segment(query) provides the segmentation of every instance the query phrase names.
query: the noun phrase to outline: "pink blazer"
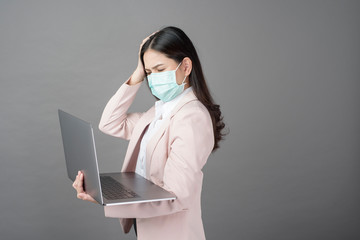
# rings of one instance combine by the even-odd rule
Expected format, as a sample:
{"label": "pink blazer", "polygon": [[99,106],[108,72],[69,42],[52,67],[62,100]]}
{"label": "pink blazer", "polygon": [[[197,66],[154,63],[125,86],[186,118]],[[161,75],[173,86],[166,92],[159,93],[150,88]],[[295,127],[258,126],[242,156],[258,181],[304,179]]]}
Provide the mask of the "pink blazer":
{"label": "pink blazer", "polygon": [[[146,173],[150,181],[177,195],[177,200],[114,206],[104,206],[105,217],[119,218],[124,232],[129,232],[133,224],[133,219],[137,218],[137,231],[139,240],[178,240],[192,239],[196,240],[205,239],[205,235],[201,215],[201,195],[203,175],[202,169],[212,151],[214,144],[214,136],[211,118],[207,109],[196,97],[192,91],[184,96],[171,113],[170,118],[166,119],[163,124],[148,143],[146,151]],[[122,168],[122,172],[134,172],[136,165],[141,139],[145,129],[151,122],[156,114],[154,106],[144,113],[126,113],[133,101],[141,83],[134,85],[129,85],[125,82],[106,105],[99,124],[99,129],[105,133],[114,136],[130,140]]]}

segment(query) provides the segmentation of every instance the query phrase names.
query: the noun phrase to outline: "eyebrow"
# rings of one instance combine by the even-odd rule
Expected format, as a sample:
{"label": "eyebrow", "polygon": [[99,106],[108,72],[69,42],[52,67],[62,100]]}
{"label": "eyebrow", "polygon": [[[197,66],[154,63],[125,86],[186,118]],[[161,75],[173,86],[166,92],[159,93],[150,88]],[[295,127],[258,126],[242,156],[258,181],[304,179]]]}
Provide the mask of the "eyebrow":
{"label": "eyebrow", "polygon": [[[162,63],[160,63],[156,65],[151,68],[154,69],[162,65],[165,65]],[[145,70],[149,71],[151,69],[145,68]]]}

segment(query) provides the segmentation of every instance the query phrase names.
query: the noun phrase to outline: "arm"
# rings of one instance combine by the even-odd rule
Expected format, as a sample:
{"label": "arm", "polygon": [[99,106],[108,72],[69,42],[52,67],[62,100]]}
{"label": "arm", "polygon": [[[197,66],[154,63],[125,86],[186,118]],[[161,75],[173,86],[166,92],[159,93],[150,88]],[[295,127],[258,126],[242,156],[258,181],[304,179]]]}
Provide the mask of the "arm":
{"label": "arm", "polygon": [[103,112],[99,125],[99,129],[103,132],[110,135],[123,138],[129,140],[131,136],[132,131],[138,120],[139,120],[143,113],[127,113],[128,110],[132,103],[139,88],[141,84],[140,82],[132,85],[131,84],[132,77],[124,83],[117,91],[112,97],[107,104]]}
{"label": "arm", "polygon": [[145,77],[145,73],[144,68],[140,59],[140,52],[142,45],[147,41],[148,37],[141,42],[138,55],[138,64],[136,69],[131,76],[118,90],[114,96],[110,99],[105,108],[102,115],[99,125],[99,129],[103,132],[110,135],[123,138],[129,140],[131,136],[132,131],[136,123],[140,118],[143,113],[133,113],[127,114],[127,110],[128,110],[135,97],[136,93]]}
{"label": "arm", "polygon": [[134,99],[137,91],[138,91],[141,84],[145,77],[145,72],[144,67],[141,62],[140,53],[142,46],[148,39],[151,35],[142,41],[139,48],[138,57],[138,64],[134,72],[131,76],[119,89],[115,94],[109,101],[106,106],[100,120],[99,127],[100,130],[105,133],[116,137],[120,137],[129,140],[131,136],[132,131],[136,123],[141,117],[142,113],[134,113],[126,114],[126,113]]}

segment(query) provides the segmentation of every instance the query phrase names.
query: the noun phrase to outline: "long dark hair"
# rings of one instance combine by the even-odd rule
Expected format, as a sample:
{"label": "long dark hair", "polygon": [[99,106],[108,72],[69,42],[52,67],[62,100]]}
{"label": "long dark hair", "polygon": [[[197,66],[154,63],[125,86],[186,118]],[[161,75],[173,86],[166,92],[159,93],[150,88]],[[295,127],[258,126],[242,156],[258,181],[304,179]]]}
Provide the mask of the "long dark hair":
{"label": "long dark hair", "polygon": [[215,104],[207,86],[198,55],[193,44],[186,34],[179,28],[170,26],[162,29],[151,36],[143,45],[141,49],[140,56],[143,66],[144,66],[143,56],[147,49],[152,49],[162,53],[179,63],[186,57],[189,57],[192,61],[192,70],[189,76],[189,81],[197,98],[208,110],[211,116],[214,134],[214,145],[213,150],[219,148],[219,141],[222,140],[225,134],[222,132],[225,126],[219,105]]}

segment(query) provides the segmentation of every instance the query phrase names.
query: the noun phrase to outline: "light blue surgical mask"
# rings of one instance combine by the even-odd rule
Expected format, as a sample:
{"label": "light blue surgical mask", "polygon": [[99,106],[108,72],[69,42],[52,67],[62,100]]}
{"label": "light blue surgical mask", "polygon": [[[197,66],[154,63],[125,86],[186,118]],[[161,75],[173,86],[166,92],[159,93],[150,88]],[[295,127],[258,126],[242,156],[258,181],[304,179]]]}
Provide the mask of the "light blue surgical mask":
{"label": "light blue surgical mask", "polygon": [[156,73],[152,73],[148,76],[147,77],[149,86],[152,92],[152,94],[164,102],[167,102],[173,99],[183,92],[185,83],[186,75],[185,77],[182,83],[183,84],[178,85],[176,81],[176,72],[180,65],[181,65],[181,61],[180,63],[175,70],[163,72]]}

